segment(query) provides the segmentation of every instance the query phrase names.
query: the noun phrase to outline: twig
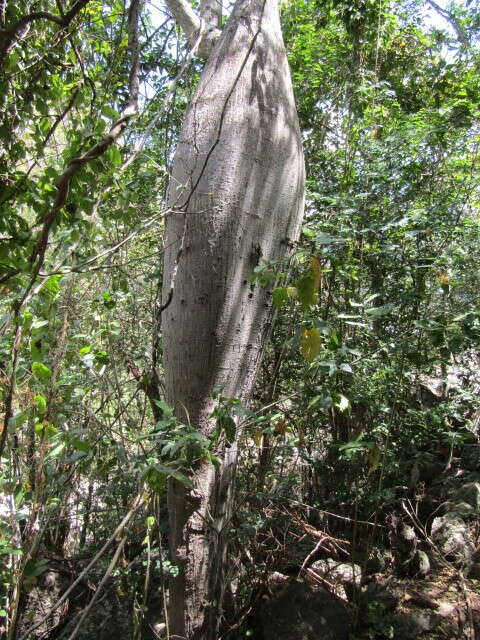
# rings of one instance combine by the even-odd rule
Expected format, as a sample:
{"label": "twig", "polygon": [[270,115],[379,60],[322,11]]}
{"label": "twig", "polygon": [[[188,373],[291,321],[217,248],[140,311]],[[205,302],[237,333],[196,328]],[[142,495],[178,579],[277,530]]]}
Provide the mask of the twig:
{"label": "twig", "polygon": [[148,496],[147,497],[142,490],[135,498],[131,508],[111,535],[94,557],[85,568],[68,588],[54,605],[47,611],[45,615],[22,635],[19,640],[28,640],[32,637],[31,634],[43,624],[65,601],[74,589],[84,578],[89,571],[98,561],[103,555],[115,539],[122,534],[127,525],[133,516],[144,504]]}
{"label": "twig", "polygon": [[113,571],[117,563],[126,541],[126,536],[124,535],[117,546],[117,548],[112,559],[95,591],[93,596],[87,606],[82,613],[74,629],[67,640],[74,640],[77,636],[81,628],[83,622],[88,615],[99,595]]}

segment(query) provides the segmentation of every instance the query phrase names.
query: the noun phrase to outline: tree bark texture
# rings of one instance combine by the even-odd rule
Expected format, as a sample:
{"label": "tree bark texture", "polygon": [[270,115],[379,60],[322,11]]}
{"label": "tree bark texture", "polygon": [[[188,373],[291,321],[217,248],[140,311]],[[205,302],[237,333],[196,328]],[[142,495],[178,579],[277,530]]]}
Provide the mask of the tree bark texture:
{"label": "tree bark texture", "polygon": [[[169,190],[169,211],[166,222],[162,331],[163,335],[166,397],[181,422],[188,422],[208,437],[214,425],[211,416],[216,402],[212,396],[213,388],[222,387],[222,395],[247,402],[252,391],[271,314],[271,293],[250,280],[258,261],[278,262],[285,257],[291,242],[297,239],[303,211],[304,185],[304,163],[299,128],[276,0],[237,0],[234,10],[210,54],[182,128],[174,160]],[[172,637],[194,640],[216,640],[225,583],[226,538],[229,527],[232,485],[237,455],[236,442],[223,453],[220,467],[200,462],[193,477],[194,489],[188,489],[174,480],[169,487],[170,540],[173,559],[181,570],[170,591],[169,619]]]}

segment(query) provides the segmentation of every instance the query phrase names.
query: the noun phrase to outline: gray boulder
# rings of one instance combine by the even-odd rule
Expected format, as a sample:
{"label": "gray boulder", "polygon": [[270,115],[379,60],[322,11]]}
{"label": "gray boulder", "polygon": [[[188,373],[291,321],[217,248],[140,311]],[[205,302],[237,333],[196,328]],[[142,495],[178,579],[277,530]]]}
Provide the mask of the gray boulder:
{"label": "gray boulder", "polygon": [[348,640],[350,631],[350,619],[346,608],[342,601],[327,591],[321,588],[313,589],[303,583],[296,581],[291,581],[281,592],[278,597],[268,603],[261,611],[260,618],[264,640]]}
{"label": "gray boulder", "polygon": [[454,512],[448,512],[444,516],[436,517],[432,523],[431,535],[432,539],[446,559],[457,563],[463,566],[471,566],[475,550],[475,544],[464,520]]}
{"label": "gray boulder", "polygon": [[422,577],[426,577],[431,571],[431,567],[430,560],[426,552],[420,550],[416,550],[415,554],[410,563],[409,569],[412,574],[416,576]]}
{"label": "gray boulder", "polygon": [[326,559],[318,560],[311,565],[311,569],[329,581],[333,582],[350,583],[360,586],[362,574],[361,568],[359,565],[351,563],[341,563],[330,558]]}
{"label": "gray boulder", "polygon": [[428,612],[420,612],[416,611],[407,613],[396,613],[390,617],[390,622],[393,628],[394,634],[393,636],[394,640],[413,640],[426,632],[431,631],[437,626],[439,619],[438,615]]}
{"label": "gray boulder", "polygon": [[470,506],[473,510],[473,514],[480,514],[480,482],[471,482],[466,484],[465,484],[456,492],[455,497],[455,503],[465,503]]}

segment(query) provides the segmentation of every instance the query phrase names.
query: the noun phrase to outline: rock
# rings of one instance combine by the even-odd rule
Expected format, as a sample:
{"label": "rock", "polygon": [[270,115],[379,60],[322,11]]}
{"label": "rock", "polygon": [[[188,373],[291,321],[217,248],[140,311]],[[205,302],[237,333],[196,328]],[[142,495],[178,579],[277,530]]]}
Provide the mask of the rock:
{"label": "rock", "polygon": [[430,573],[431,567],[430,561],[428,555],[424,551],[418,550],[415,553],[415,554],[410,563],[410,571],[415,575],[421,577],[425,577]]}
{"label": "rock", "polygon": [[362,595],[362,600],[367,609],[370,603],[377,603],[377,609],[382,610],[382,615],[394,611],[400,602],[401,596],[386,586],[376,583],[370,583]]}
{"label": "rock", "polygon": [[152,629],[156,635],[159,638],[165,635],[166,635],[166,624],[164,623],[156,623],[152,625]]}
{"label": "rock", "polygon": [[456,610],[456,606],[454,603],[447,601],[437,601],[437,611],[441,617],[447,617],[455,614]]}
{"label": "rock", "polygon": [[351,600],[355,598],[355,593],[360,587],[362,575],[361,566],[351,563],[341,563],[329,558],[315,561],[309,569],[333,585],[333,594],[344,600]]}
{"label": "rock", "polygon": [[476,482],[472,482],[465,484],[456,492],[454,501],[456,504],[461,503],[465,503],[471,506],[475,514],[480,514],[480,483]]}
{"label": "rock", "polygon": [[291,581],[274,600],[270,601],[260,612],[260,618],[264,640],[336,640],[348,640],[350,631],[350,619],[346,608],[343,602],[325,590],[319,588],[314,590],[303,583],[296,581]]}
{"label": "rock", "polygon": [[422,634],[433,629],[438,624],[437,620],[438,616],[435,614],[423,611],[419,612],[414,612],[393,614],[388,620],[393,628],[393,636],[394,640],[414,640]]}
{"label": "rock", "polygon": [[443,516],[435,518],[432,523],[431,536],[433,540],[447,560],[453,561],[465,566],[470,566],[475,552],[475,545],[470,533],[464,520],[459,516],[454,513],[448,512]]}
{"label": "rock", "polygon": [[419,542],[414,529],[412,526],[403,522],[397,518],[392,518],[392,528],[390,536],[391,545],[395,560],[395,565],[397,572],[408,575],[410,572],[410,564],[415,555],[417,548]]}
{"label": "rock", "polygon": [[469,576],[469,577],[474,579],[476,580],[480,580],[480,563],[476,562],[470,567]]}
{"label": "rock", "polygon": [[462,450],[460,462],[462,467],[467,470],[474,471],[478,470],[479,466],[480,456],[480,446],[476,444],[465,444]]}
{"label": "rock", "polygon": [[339,582],[343,583],[348,582],[352,582],[358,586],[360,586],[362,574],[361,568],[359,565],[351,563],[341,563],[332,559],[328,558],[329,559],[319,560],[313,563],[310,568],[330,582]]}
{"label": "rock", "polygon": [[379,547],[374,547],[371,552],[366,564],[366,574],[368,575],[387,572],[392,569],[394,562],[394,557],[392,551],[389,549],[383,549]]}
{"label": "rock", "polygon": [[274,570],[267,578],[266,583],[268,586],[269,592],[273,595],[277,595],[286,584],[289,579],[288,576]]}
{"label": "rock", "polygon": [[448,502],[446,508],[449,513],[457,515],[461,517],[467,517],[475,515],[475,510],[471,505],[466,502],[454,503]]}

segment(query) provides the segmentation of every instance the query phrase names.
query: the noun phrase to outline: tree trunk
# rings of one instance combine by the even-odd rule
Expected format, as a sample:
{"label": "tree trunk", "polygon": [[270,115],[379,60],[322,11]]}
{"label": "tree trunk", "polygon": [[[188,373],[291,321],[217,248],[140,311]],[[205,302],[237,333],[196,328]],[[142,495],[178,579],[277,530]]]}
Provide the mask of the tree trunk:
{"label": "tree trunk", "polygon": [[[214,387],[222,387],[222,395],[248,401],[256,375],[271,309],[270,293],[250,279],[260,259],[273,263],[282,259],[298,233],[303,212],[304,168],[301,140],[276,0],[237,0],[233,13],[208,58],[202,77],[186,116],[175,155],[169,190],[169,212],[166,223],[162,330],[167,402],[173,406],[178,419],[189,423],[208,437],[214,425],[211,415],[216,403],[212,395]],[[173,560],[181,570],[170,591],[169,616],[171,636],[197,640],[217,640],[225,582],[226,539],[229,527],[233,478],[237,456],[237,443],[223,451],[220,468],[202,461],[196,469],[191,491],[175,481],[169,486],[170,543]]]}

